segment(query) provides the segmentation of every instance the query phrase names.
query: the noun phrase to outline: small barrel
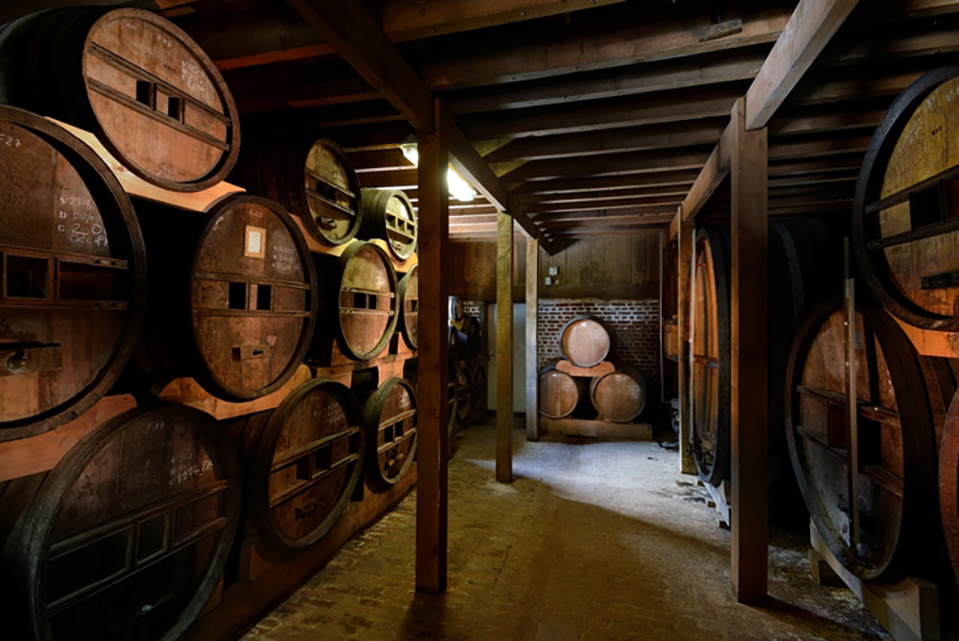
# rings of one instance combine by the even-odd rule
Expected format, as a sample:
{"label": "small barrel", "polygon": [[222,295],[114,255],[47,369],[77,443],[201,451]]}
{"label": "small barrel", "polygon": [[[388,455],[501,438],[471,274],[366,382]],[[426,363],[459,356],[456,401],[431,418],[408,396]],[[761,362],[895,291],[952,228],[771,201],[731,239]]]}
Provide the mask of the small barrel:
{"label": "small barrel", "polygon": [[50,121],[18,109],[0,106],[0,328],[0,441],[29,436],[53,429],[86,411],[111,388],[130,357],[141,329],[147,299],[145,250],[140,228],[129,199],[107,166],[87,146]]}
{"label": "small barrel", "polygon": [[281,553],[297,552],[314,544],[327,534],[345,510],[362,473],[365,443],[360,405],[352,391],[342,384],[323,379],[312,379],[298,387],[273,411],[262,412],[249,418],[240,437],[245,467],[246,510],[260,539],[272,549]]}
{"label": "small barrel", "polygon": [[133,410],[108,421],[82,439],[48,474],[2,556],[3,575],[10,586],[3,601],[4,636],[14,639],[177,639],[197,617],[220,581],[234,539],[240,515],[240,468],[234,447],[219,424],[209,415],[181,405],[149,410]]}
{"label": "small barrel", "polygon": [[457,352],[458,357],[472,366],[479,361],[482,349],[482,335],[480,325],[478,319],[472,316],[465,315],[456,330],[456,339],[458,347]]}
{"label": "small barrel", "polygon": [[302,362],[312,338],[317,316],[316,276],[307,243],[293,220],[277,203],[258,197],[241,194],[220,200],[204,214],[138,202],[138,212],[144,231],[152,273],[148,319],[134,361],[141,378],[155,379],[164,376],[193,376],[208,392],[230,401],[252,400],[275,391],[291,377]]}
{"label": "small barrel", "polygon": [[399,324],[403,336],[408,346],[412,349],[417,349],[418,342],[418,321],[419,309],[418,286],[418,265],[414,265],[400,280],[398,286],[401,310]]}
{"label": "small barrel", "polygon": [[448,300],[448,321],[460,321],[464,316],[464,305],[462,299],[458,296],[450,296]]}
{"label": "small barrel", "polygon": [[471,405],[471,399],[473,391],[473,386],[472,373],[468,366],[464,363],[460,363],[456,373],[456,394],[457,398],[456,407],[456,415],[461,424],[468,422],[472,414]]}
{"label": "small barrel", "polygon": [[322,316],[310,352],[310,357],[321,362],[330,362],[334,339],[340,351],[347,357],[354,360],[368,360],[378,355],[388,346],[397,325],[399,308],[397,276],[391,260],[384,250],[372,243],[354,242],[338,257],[322,254],[313,255],[319,279],[323,286]]}
{"label": "small barrel", "polygon": [[855,321],[855,347],[858,465],[859,545],[854,547],[848,485],[848,437],[845,362],[845,318],[841,299],[817,306],[797,334],[790,356],[787,373],[787,441],[796,478],[812,520],[835,557],[843,561],[849,571],[864,581],[893,582],[907,576],[929,576],[938,564],[939,537],[935,428],[919,357],[901,328],[879,308],[859,307]]}
{"label": "small barrel", "polygon": [[540,414],[548,418],[558,419],[570,416],[583,402],[587,394],[585,379],[574,377],[557,369],[554,363],[546,366],[540,370],[538,377],[538,409]]}
{"label": "small barrel", "polygon": [[410,381],[397,377],[393,377],[386,380],[367,400],[364,406],[364,420],[367,432],[367,478],[371,488],[379,492],[387,491],[408,473],[414,462],[417,446],[417,402],[415,389]]}
{"label": "small barrel", "polygon": [[222,181],[235,163],[239,149],[239,119],[234,100],[214,63],[184,31],[155,13],[138,9],[70,8],[35,13],[10,22],[0,30],[0,101],[34,111],[92,132],[110,153],[134,174],[151,183],[173,191],[199,191]]}
{"label": "small barrel", "polygon": [[472,388],[470,398],[470,406],[475,416],[480,416],[486,412],[487,391],[487,372],[486,367],[482,364],[478,364],[472,369],[471,380]]}
{"label": "small barrel", "polygon": [[352,240],[360,229],[363,215],[359,181],[350,159],[335,142],[326,138],[310,142],[296,140],[246,145],[232,179],[252,192],[277,201],[293,214],[299,217],[308,233],[319,242],[333,246],[344,244]]}
{"label": "small barrel", "polygon": [[578,367],[592,367],[602,362],[608,355],[611,345],[610,336],[606,328],[599,319],[591,316],[582,316],[571,319],[562,329],[560,341],[560,349],[565,358]]}
{"label": "small barrel", "polygon": [[590,385],[590,396],[593,406],[601,418],[612,422],[625,423],[632,421],[641,413],[645,406],[647,398],[647,389],[645,380],[639,371],[632,367],[626,366],[600,377],[593,378]]}
{"label": "small barrel", "polygon": [[360,237],[366,239],[380,238],[386,240],[391,253],[402,262],[407,259],[415,252],[417,243],[417,221],[413,206],[404,192],[396,190],[378,189],[362,189],[363,216],[360,231]]}
{"label": "small barrel", "polygon": [[949,134],[959,128],[959,110],[954,99],[959,89],[959,66],[948,66],[924,75],[907,88],[893,103],[876,132],[862,164],[855,194],[852,227],[852,238],[862,279],[885,308],[906,322],[922,328],[950,331],[959,330],[959,229],[955,224],[959,206],[959,185],[956,175],[959,158],[953,151],[955,137]]}

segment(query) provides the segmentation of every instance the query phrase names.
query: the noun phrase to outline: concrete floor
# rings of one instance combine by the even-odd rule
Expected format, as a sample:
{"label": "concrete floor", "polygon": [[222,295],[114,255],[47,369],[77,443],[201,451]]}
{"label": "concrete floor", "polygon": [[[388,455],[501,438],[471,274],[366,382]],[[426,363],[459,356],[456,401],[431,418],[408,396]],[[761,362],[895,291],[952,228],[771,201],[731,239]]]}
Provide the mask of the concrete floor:
{"label": "concrete floor", "polygon": [[808,573],[807,542],[798,534],[774,533],[771,550],[770,605],[761,609],[738,605],[730,594],[729,532],[718,527],[715,511],[706,507],[704,493],[691,477],[678,474],[677,454],[652,443],[556,442],[526,443],[522,431],[515,431],[514,482],[504,486],[493,481],[494,430],[491,425],[470,428],[456,437],[459,450],[450,465],[449,588],[440,598],[417,595],[413,591],[415,491],[379,522],[346,545],[309,583],[290,597],[243,637],[250,641],[301,641],[363,639],[380,641],[413,639],[577,641],[610,639],[849,640],[887,638],[876,621],[847,589],[816,586]]}

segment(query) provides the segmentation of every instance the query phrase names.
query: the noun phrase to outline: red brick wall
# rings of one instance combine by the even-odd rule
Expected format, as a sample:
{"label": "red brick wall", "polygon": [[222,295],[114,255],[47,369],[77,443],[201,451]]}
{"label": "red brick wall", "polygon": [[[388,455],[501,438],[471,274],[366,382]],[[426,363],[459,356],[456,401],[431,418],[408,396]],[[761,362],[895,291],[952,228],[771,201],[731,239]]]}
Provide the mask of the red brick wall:
{"label": "red brick wall", "polygon": [[560,334],[566,323],[574,317],[589,314],[601,319],[610,331],[613,345],[607,360],[617,366],[630,365],[638,369],[646,379],[650,402],[647,407],[651,407],[658,403],[660,386],[659,303],[656,299],[632,301],[603,301],[563,300],[540,300],[538,320],[538,358],[539,368],[562,357],[559,346]]}

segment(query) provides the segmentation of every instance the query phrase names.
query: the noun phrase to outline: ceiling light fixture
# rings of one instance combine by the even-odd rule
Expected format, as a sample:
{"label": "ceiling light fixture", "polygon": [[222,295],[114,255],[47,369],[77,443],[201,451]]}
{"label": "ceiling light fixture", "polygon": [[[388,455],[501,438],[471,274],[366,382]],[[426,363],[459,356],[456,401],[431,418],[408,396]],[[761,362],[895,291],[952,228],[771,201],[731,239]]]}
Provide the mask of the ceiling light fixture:
{"label": "ceiling light fixture", "polygon": [[[463,202],[472,202],[478,193],[472,187],[454,168],[450,167],[447,174],[448,191],[450,196],[456,200]],[[419,158],[418,149],[416,142],[406,141],[399,145],[401,151],[406,158],[417,167]]]}

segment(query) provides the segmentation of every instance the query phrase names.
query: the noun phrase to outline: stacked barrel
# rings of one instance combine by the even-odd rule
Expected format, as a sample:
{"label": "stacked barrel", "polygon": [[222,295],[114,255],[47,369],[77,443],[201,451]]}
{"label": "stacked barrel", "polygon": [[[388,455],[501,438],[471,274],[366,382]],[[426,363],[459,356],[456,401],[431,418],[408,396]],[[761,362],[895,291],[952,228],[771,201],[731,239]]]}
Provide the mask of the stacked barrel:
{"label": "stacked barrel", "polygon": [[582,316],[571,319],[564,327],[559,338],[561,352],[566,359],[545,365],[538,374],[538,407],[540,415],[549,419],[582,418],[619,423],[631,423],[641,414],[646,404],[647,390],[645,379],[638,370],[630,366],[617,366],[606,360],[611,348],[611,338],[607,328],[600,319],[592,316]]}
{"label": "stacked barrel", "polygon": [[484,337],[479,318],[466,312],[463,301],[457,296],[450,296],[448,314],[449,320],[449,367],[451,398],[450,402],[451,414],[449,425],[450,433],[474,423],[487,413],[487,361]]}
{"label": "stacked barrel", "polygon": [[[401,376],[416,357],[418,306],[415,212],[403,192],[362,190],[345,154],[332,140],[297,140],[250,146],[240,159],[239,117],[229,90],[210,58],[178,27],[150,12],[135,9],[73,8],[31,14],[0,27],[0,328],[0,442],[20,448],[26,461],[49,458],[42,434],[64,426],[84,436],[58,460],[13,479],[0,468],[0,605],[6,633],[17,639],[176,638],[192,624],[221,581],[254,576],[235,567],[252,539],[259,558],[280,564],[305,553],[330,532],[353,500],[385,493],[375,509],[384,509],[412,484],[416,446],[417,405],[414,385]],[[229,174],[240,187],[222,182]]]}

